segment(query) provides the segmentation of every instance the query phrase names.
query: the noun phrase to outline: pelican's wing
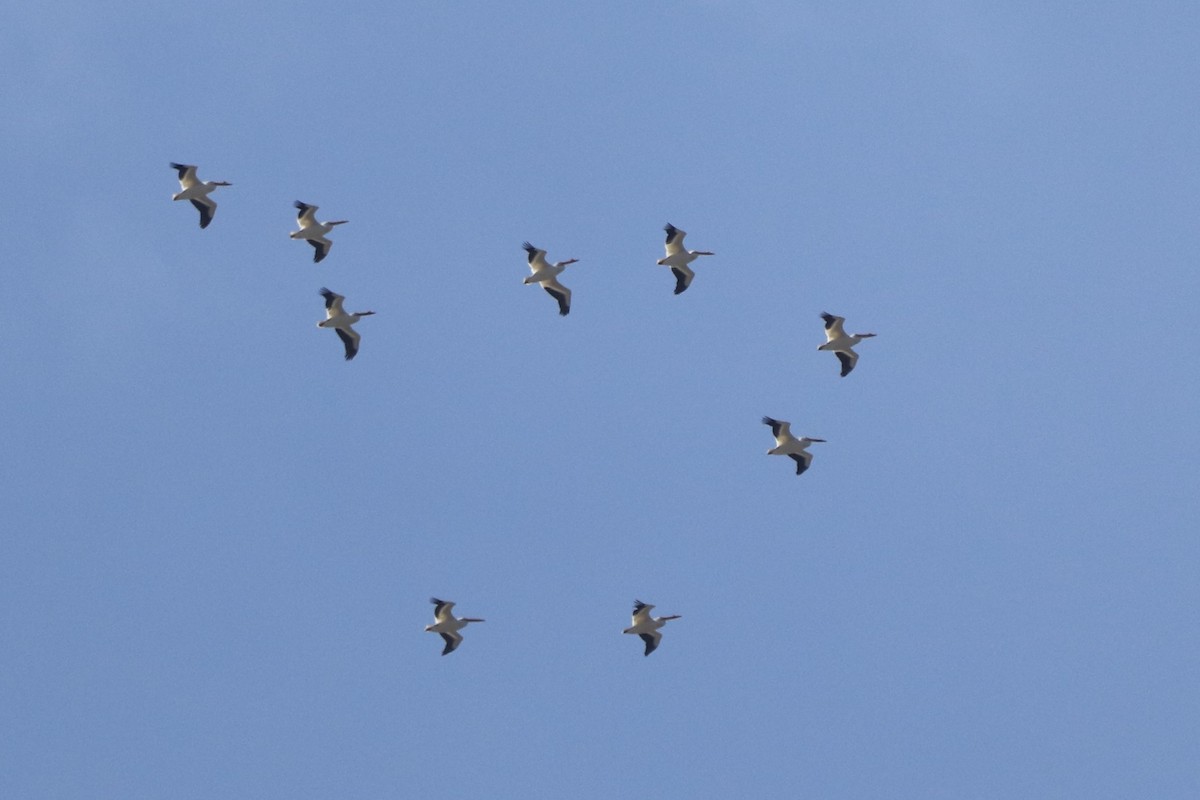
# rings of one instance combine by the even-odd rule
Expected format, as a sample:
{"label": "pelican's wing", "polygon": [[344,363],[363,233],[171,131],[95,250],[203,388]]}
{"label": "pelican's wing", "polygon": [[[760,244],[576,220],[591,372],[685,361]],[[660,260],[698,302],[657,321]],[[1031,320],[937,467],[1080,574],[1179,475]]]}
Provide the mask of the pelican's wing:
{"label": "pelican's wing", "polygon": [[327,314],[327,319],[331,319],[336,316],[340,316],[344,314],[343,306],[344,296],[336,293],[326,288],[322,288],[319,293],[324,297]]}
{"label": "pelican's wing", "polygon": [[178,171],[178,178],[182,189],[186,190],[192,187],[198,183],[196,175],[196,166],[171,162],[170,166]]}
{"label": "pelican's wing", "polygon": [[778,444],[790,437],[790,423],[786,421],[781,421],[765,416],[762,419],[762,423],[771,427],[772,432],[776,439]]}
{"label": "pelican's wing", "polygon": [[841,377],[847,376],[853,369],[857,362],[859,356],[855,351],[847,349],[835,351],[835,354],[841,363]]}
{"label": "pelican's wing", "polygon": [[649,618],[649,613],[655,606],[651,604],[645,604],[639,600],[635,600],[632,615],[632,627],[636,627],[640,623],[647,621]]}
{"label": "pelican's wing", "polygon": [[569,314],[571,298],[571,290],[561,284],[554,277],[541,282],[542,287],[558,302],[560,315],[565,316]]}
{"label": "pelican's wing", "polygon": [[203,229],[209,225],[213,218],[217,205],[215,201],[206,197],[202,199],[196,198],[191,200],[192,205],[200,212],[200,227]]}
{"label": "pelican's wing", "polygon": [[299,210],[297,217],[298,226],[301,230],[312,226],[316,224],[315,213],[318,208],[317,206],[304,203],[300,201],[295,201],[293,205]]}
{"label": "pelican's wing", "polygon": [[666,256],[669,257],[682,251],[682,244],[686,233],[669,223],[663,227],[666,233],[665,248]]}
{"label": "pelican's wing", "polygon": [[342,328],[334,328],[345,347],[345,360],[352,360],[356,355],[358,351],[361,338],[359,334],[350,327]]}
{"label": "pelican's wing", "polygon": [[662,636],[657,630],[651,633],[643,633],[638,635],[645,643],[645,650],[644,655],[648,656],[659,646]]}
{"label": "pelican's wing", "polygon": [[827,341],[833,341],[844,336],[844,331],[843,326],[844,322],[844,318],[830,314],[826,312],[822,312],[821,317],[825,322],[825,326]]}
{"label": "pelican's wing", "polygon": [[314,263],[318,263],[325,258],[332,246],[332,242],[324,237],[314,239],[306,239],[314,248],[314,255],[313,259]]}
{"label": "pelican's wing", "polygon": [[689,287],[694,277],[694,273],[688,266],[675,266],[670,268],[676,278],[676,286],[674,292],[676,295],[680,294]]}
{"label": "pelican's wing", "polygon": [[455,604],[453,601],[446,601],[436,598],[430,598],[430,602],[435,605],[434,613],[436,622],[443,622],[452,618],[451,611]]}
{"label": "pelican's wing", "polygon": [[813,457],[811,453],[805,452],[790,454],[789,457],[796,461],[797,465],[796,474],[799,475],[806,471],[811,464]]}
{"label": "pelican's wing", "polygon": [[463,642],[463,637],[457,632],[441,632],[440,634],[446,643],[442,653],[443,656],[452,652]]}
{"label": "pelican's wing", "polygon": [[547,266],[546,258],[546,251],[540,249],[535,247],[527,241],[522,244],[522,248],[527,252],[527,259],[532,273],[536,274]]}

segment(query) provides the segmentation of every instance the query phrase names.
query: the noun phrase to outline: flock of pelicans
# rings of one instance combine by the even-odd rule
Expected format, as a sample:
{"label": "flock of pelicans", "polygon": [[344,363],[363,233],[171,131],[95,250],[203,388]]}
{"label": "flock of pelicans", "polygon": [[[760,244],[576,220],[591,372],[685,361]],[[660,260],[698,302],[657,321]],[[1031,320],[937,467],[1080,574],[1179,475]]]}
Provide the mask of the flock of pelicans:
{"label": "flock of pelicans", "polygon": [[[567,266],[579,260],[574,258],[552,263],[546,260],[547,252],[525,241],[523,245],[531,272],[523,283],[539,285],[557,301],[560,316],[569,315],[572,291],[557,280]],[[343,343],[347,362],[357,355],[361,340],[353,325],[374,311],[345,312],[345,297],[323,287],[320,292],[325,301],[326,319],[317,323],[319,327],[334,330]],[[200,228],[207,228],[214,218],[217,205],[209,196],[216,188],[233,185],[225,181],[199,181],[195,166],[172,162],[171,167],[177,171],[181,189],[172,199],[190,201],[200,213]],[[686,250],[683,245],[686,232],[668,223],[665,227],[665,256],[657,261],[658,265],[669,267],[676,279],[674,293],[678,295],[690,287],[695,275],[689,265],[699,257],[715,255],[709,251]],[[298,230],[291,232],[289,238],[307,241],[314,249],[314,263],[318,263],[328,256],[333,243],[327,236],[336,226],[344,224],[349,220],[319,222],[315,216],[318,206],[296,201]],[[859,357],[853,348],[864,339],[874,337],[874,333],[846,334],[844,328],[844,318],[823,312],[826,342],[817,349],[834,352],[841,365],[840,376],[845,377],[854,369]],[[824,439],[793,436],[789,422],[763,416],[762,423],[770,427],[776,443],[767,454],[788,456],[796,462],[796,475],[808,470],[813,458],[807,447]],[[452,653],[462,642],[461,628],[484,619],[453,616],[453,602],[433,598],[435,623],[426,626],[425,631],[439,633],[446,643],[441,655]],[[669,620],[679,619],[680,615],[653,617],[649,613],[655,606],[635,600],[631,625],[622,632],[637,635],[644,641],[646,657],[657,648],[663,636],[659,631]]]}

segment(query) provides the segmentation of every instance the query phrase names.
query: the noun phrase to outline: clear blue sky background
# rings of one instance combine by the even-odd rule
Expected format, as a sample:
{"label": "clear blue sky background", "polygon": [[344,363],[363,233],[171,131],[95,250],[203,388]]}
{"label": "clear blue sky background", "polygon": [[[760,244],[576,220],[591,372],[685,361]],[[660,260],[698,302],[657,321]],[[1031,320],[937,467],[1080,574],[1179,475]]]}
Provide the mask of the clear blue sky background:
{"label": "clear blue sky background", "polygon": [[[316,4],[220,2],[10,4],[0,36],[6,338],[0,346],[3,534],[0,564],[0,794],[7,798],[1110,798],[1200,797],[1198,400],[1199,9],[1194,3],[710,2]],[[335,335],[316,329],[324,284],[378,315],[360,323],[362,352],[348,365]],[[564,320],[544,291],[523,285],[525,238],[565,260],[575,308]],[[681,297],[659,259],[666,221],[687,229],[691,247],[716,250]],[[171,160],[199,164],[201,178],[232,180],[208,231],[177,192]],[[322,218],[349,218],[326,262],[290,239],[296,198],[320,205]],[[769,458],[765,413],[827,440],[801,479],[787,459]],[[877,335],[848,379],[822,344],[822,309]],[[487,618],[450,657],[431,633],[430,594],[458,601],[458,613]],[[635,597],[680,615],[650,659],[623,629]]]}

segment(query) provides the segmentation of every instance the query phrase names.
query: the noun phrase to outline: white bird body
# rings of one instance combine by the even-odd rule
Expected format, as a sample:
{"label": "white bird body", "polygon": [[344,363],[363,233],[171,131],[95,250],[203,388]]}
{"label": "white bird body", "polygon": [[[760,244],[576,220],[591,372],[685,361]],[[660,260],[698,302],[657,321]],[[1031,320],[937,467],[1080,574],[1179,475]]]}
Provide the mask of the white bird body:
{"label": "white bird body", "polygon": [[638,635],[645,643],[644,655],[647,656],[657,648],[661,640],[662,635],[659,631],[668,621],[681,618],[681,615],[672,615],[660,617],[650,617],[650,611],[656,606],[635,600],[631,626],[623,630],[623,634],[631,634]]}
{"label": "white bird body", "polygon": [[875,337],[875,333],[864,333],[849,335],[844,332],[844,318],[823,311],[821,316],[825,323],[826,343],[819,346],[817,350],[828,351],[833,351],[837,356],[841,364],[841,376],[844,377],[852,371],[857,362],[859,355],[853,350],[853,346],[865,339]]}
{"label": "white bird body", "polygon": [[358,352],[361,336],[351,327],[365,316],[374,315],[374,311],[367,311],[351,313],[345,312],[343,307],[344,297],[325,288],[321,288],[320,294],[325,298],[326,306],[326,319],[318,322],[317,326],[321,328],[330,328],[335,330],[345,346],[345,360],[352,360]]}
{"label": "white bird body", "polygon": [[425,632],[434,632],[440,634],[446,643],[442,655],[447,655],[458,647],[463,638],[459,631],[470,623],[482,622],[486,620],[475,618],[455,618],[452,613],[454,602],[431,598],[430,602],[435,605],[435,624],[425,626]]}
{"label": "white bird body", "polygon": [[322,222],[316,220],[315,213],[319,207],[296,200],[293,205],[299,210],[297,217],[298,230],[290,233],[288,237],[299,240],[307,240],[314,248],[314,263],[318,263],[324,259],[332,246],[332,241],[325,237],[337,225],[346,224],[349,220],[341,220]]}
{"label": "white bird body", "polygon": [[790,457],[797,462],[797,475],[802,474],[811,464],[813,456],[806,449],[813,443],[822,443],[827,440],[805,437],[796,438],[790,431],[790,423],[763,416],[762,423],[771,427],[777,445],[767,451],[767,455],[782,455]]}
{"label": "white bird body", "polygon": [[233,185],[225,181],[199,181],[196,175],[196,166],[173,162],[169,165],[178,171],[178,177],[181,190],[172,196],[172,201],[189,200],[200,213],[200,227],[205,229],[212,220],[217,206],[216,202],[207,196],[216,188]]}
{"label": "white bird body", "polygon": [[667,235],[665,243],[665,257],[658,260],[656,264],[670,267],[677,280],[674,294],[680,294],[689,287],[695,275],[693,271],[688,265],[701,255],[715,255],[709,251],[694,251],[686,250],[683,246],[683,240],[687,233],[669,223],[663,228]]}
{"label": "white bird body", "polygon": [[570,312],[571,290],[560,283],[557,278],[569,264],[577,263],[578,259],[573,259],[552,263],[546,262],[546,251],[536,248],[528,242],[524,242],[522,247],[527,251],[529,267],[532,273],[523,280],[524,285],[539,284],[559,303],[560,315],[565,316]]}

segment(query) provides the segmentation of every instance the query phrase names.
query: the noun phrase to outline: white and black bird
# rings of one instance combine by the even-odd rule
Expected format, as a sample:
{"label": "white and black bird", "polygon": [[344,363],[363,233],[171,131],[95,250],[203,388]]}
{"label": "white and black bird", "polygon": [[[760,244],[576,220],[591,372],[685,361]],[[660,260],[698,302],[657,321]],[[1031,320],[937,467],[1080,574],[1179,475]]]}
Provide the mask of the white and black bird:
{"label": "white and black bird", "polygon": [[821,316],[825,323],[826,343],[819,346],[817,350],[828,351],[833,351],[841,363],[841,376],[845,378],[854,368],[860,356],[853,350],[853,346],[865,339],[875,337],[875,333],[862,333],[847,335],[844,330],[844,318],[823,311]]}
{"label": "white and black bird", "polygon": [[319,207],[298,201],[293,204],[298,210],[297,221],[299,229],[290,233],[290,238],[301,240],[306,240],[315,248],[313,263],[318,263],[326,257],[333,244],[326,236],[337,225],[346,224],[349,220],[341,220],[322,222],[316,221],[315,214]]}
{"label": "white and black bird", "polygon": [[569,264],[577,263],[578,259],[573,258],[551,264],[546,261],[546,251],[535,247],[527,241],[522,245],[527,254],[531,274],[524,279],[523,284],[540,284],[558,303],[560,315],[565,316],[569,314],[571,299],[571,290],[560,283],[557,278]]}
{"label": "white and black bird", "polygon": [[767,455],[784,455],[794,459],[797,465],[796,474],[800,475],[808,469],[814,456],[806,450],[811,443],[823,443],[827,440],[807,437],[795,438],[790,431],[790,423],[765,416],[761,419],[763,424],[770,426],[777,445],[767,451]]}
{"label": "white and black bird", "polygon": [[645,643],[644,655],[648,656],[659,646],[662,636],[659,631],[668,621],[680,618],[682,615],[673,615],[658,617],[650,617],[650,611],[656,606],[635,600],[632,615],[632,625],[623,631],[624,634],[637,634]]}
{"label": "white and black bird", "polygon": [[326,314],[326,319],[317,323],[317,327],[334,329],[345,346],[345,360],[353,360],[358,351],[361,338],[352,326],[364,317],[374,315],[375,311],[364,311],[347,314],[343,308],[344,296],[333,292],[326,288],[322,288],[319,293],[325,298]]}
{"label": "white and black bird", "polygon": [[683,248],[683,240],[687,233],[669,223],[663,228],[666,233],[665,248],[665,257],[658,260],[656,264],[670,267],[676,278],[676,287],[673,294],[679,295],[689,287],[695,275],[688,265],[700,256],[715,255],[709,251],[690,251]]}
{"label": "white and black bird", "polygon": [[203,230],[211,223],[218,204],[207,196],[216,188],[233,185],[225,181],[199,181],[196,175],[197,166],[171,162],[169,166],[178,171],[178,175],[181,191],[171,196],[174,201],[189,200],[200,213],[200,226]]}
{"label": "white and black bird", "polygon": [[456,603],[435,598],[429,598],[434,607],[435,624],[425,626],[425,631],[439,633],[446,643],[442,652],[443,656],[453,652],[461,643],[463,638],[459,631],[470,623],[478,623],[486,620],[475,618],[455,618],[451,612]]}

